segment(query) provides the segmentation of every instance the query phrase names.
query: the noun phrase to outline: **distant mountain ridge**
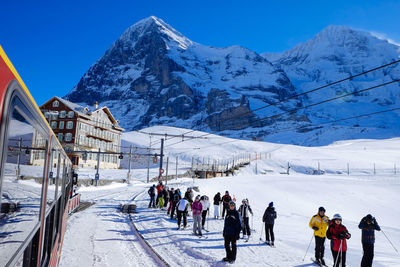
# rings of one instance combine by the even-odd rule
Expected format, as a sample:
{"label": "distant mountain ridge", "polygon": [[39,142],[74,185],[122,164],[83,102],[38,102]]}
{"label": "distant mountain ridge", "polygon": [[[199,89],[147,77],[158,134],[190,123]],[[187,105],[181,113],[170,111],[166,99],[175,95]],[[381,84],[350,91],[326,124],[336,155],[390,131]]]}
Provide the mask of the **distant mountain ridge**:
{"label": "distant mountain ridge", "polygon": [[[209,47],[191,41],[160,19],[153,16],[140,21],[127,29],[89,70],[65,98],[74,102],[91,105],[96,99],[102,105],[108,106],[123,127],[129,130],[142,128],[154,125],[167,125],[216,132],[235,137],[251,137],[278,142],[311,145],[319,145],[342,139],[344,134],[354,138],[377,138],[399,136],[399,113],[385,114],[384,119],[344,122],[336,127],[311,127],[306,130],[284,132],[280,130],[309,125],[381,108],[392,107],[399,103],[400,84],[394,84],[376,91],[348,98],[343,102],[334,102],[315,108],[263,121],[259,118],[267,117],[316,102],[322,99],[400,77],[400,66],[394,66],[316,93],[253,112],[258,108],[275,103],[310,89],[398,59],[400,54],[399,47],[366,33],[341,26],[330,26],[305,43],[283,53],[260,55],[248,49],[238,46],[222,48]],[[385,125],[388,119],[397,125]]]}

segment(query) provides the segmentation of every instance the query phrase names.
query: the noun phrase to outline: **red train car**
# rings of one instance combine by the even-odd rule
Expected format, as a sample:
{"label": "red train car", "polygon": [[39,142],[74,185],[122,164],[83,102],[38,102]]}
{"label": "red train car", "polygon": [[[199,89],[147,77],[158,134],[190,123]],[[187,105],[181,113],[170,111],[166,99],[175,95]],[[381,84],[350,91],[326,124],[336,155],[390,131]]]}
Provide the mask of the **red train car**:
{"label": "red train car", "polygon": [[0,266],[57,266],[60,258],[63,239],[69,212],[79,203],[79,195],[71,197],[72,187],[72,164],[25,85],[0,45],[0,182],[1,204],[0,221]]}

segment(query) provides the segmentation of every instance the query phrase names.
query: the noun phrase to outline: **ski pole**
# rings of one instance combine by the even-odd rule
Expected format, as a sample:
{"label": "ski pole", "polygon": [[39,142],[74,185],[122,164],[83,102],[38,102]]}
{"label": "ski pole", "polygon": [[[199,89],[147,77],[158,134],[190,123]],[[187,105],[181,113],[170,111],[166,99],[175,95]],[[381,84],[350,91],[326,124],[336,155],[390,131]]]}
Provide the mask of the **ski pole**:
{"label": "ski pole", "polygon": [[341,261],[338,262],[339,256],[341,257],[342,253],[342,244],[343,240],[341,239],[340,247],[339,248],[338,255],[337,255],[335,260],[334,263],[334,267],[335,267],[337,266],[335,265]]}
{"label": "ski pole", "polygon": [[312,241],[314,237],[314,233],[313,232],[312,237],[310,241],[305,254],[302,261],[304,262],[305,259],[309,249]]}
{"label": "ski pole", "polygon": [[395,251],[399,254],[398,250],[397,250],[390,240],[382,229],[381,230],[381,231],[385,237],[391,245]]}
{"label": "ski pole", "polygon": [[207,225],[207,231],[209,231],[209,217],[210,211],[208,208],[208,212]]}

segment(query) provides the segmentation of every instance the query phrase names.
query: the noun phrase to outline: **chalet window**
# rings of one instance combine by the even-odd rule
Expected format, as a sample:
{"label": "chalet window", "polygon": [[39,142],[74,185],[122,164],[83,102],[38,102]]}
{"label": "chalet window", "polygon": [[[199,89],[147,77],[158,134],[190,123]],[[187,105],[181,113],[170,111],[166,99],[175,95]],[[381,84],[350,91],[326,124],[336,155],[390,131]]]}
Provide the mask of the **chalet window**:
{"label": "chalet window", "polygon": [[53,102],[52,105],[54,107],[59,107],[59,100],[58,102],[57,100]]}
{"label": "chalet window", "polygon": [[66,129],[73,129],[73,121],[68,121],[66,125]]}
{"label": "chalet window", "polygon": [[52,129],[56,129],[57,127],[57,122],[56,121],[52,121],[51,123],[51,127]]}
{"label": "chalet window", "polygon": [[69,111],[68,114],[68,118],[74,118],[74,112],[73,111]]}
{"label": "chalet window", "polygon": [[63,133],[59,133],[58,135],[58,139],[61,143],[63,140]]}
{"label": "chalet window", "polygon": [[63,110],[60,112],[60,116],[59,117],[61,118],[65,118],[66,116],[66,112],[67,111]]}
{"label": "chalet window", "polygon": [[66,133],[65,136],[65,141],[72,141],[72,134],[70,133]]}
{"label": "chalet window", "polygon": [[44,114],[45,118],[49,118],[50,117],[50,113],[49,112],[45,112]]}
{"label": "chalet window", "polygon": [[64,126],[65,122],[64,121],[60,121],[59,124],[59,129],[64,129]]}

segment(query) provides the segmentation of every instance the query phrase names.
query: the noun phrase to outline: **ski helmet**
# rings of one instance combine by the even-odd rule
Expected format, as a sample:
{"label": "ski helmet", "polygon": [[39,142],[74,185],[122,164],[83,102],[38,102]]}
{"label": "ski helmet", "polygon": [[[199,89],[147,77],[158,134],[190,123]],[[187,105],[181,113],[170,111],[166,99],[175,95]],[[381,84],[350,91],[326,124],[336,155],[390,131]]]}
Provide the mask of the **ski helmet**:
{"label": "ski helmet", "polygon": [[333,216],[333,220],[340,219],[338,220],[342,220],[342,218],[340,214],[334,214]]}
{"label": "ski helmet", "polygon": [[271,202],[269,203],[269,207],[273,207],[273,204],[275,203]]}

